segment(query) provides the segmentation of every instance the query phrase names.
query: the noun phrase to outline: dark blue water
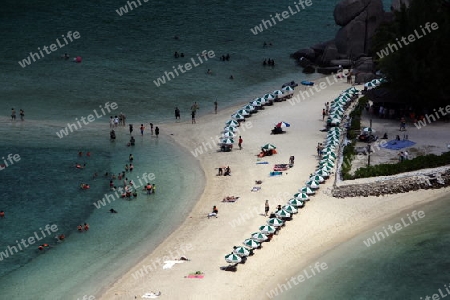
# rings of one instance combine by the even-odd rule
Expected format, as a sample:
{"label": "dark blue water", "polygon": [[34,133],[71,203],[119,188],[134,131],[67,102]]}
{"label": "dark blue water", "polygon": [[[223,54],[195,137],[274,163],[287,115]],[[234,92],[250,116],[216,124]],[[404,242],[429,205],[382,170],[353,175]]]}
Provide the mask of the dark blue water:
{"label": "dark blue water", "polygon": [[[67,240],[60,244],[51,236],[44,240],[53,247],[44,253],[31,246],[0,262],[0,288],[3,299],[73,299],[91,294],[110,284],[124,271],[153,249],[175,229],[191,209],[203,189],[203,175],[190,154],[166,139],[154,139],[148,134],[138,140],[133,153],[136,158],[133,180],[145,173],[155,173],[159,193],[149,196],[140,194],[136,201],[119,200],[98,210],[92,205],[108,191],[108,180],[100,176],[92,180],[93,172],[121,172],[131,150],[125,146],[128,139],[126,128],[118,129],[117,143],[110,143],[108,137],[108,114],[61,140],[55,134],[68,123],[90,114],[108,101],[118,103],[118,109],[110,114],[126,113],[128,122],[136,124],[153,122],[164,130],[164,122],[172,122],[174,106],[180,107],[182,119],[188,118],[189,107],[196,100],[200,106],[199,116],[213,112],[213,101],[218,100],[219,109],[252,100],[290,80],[311,79],[318,75],[304,75],[289,57],[295,50],[333,38],[337,29],[332,18],[333,9],[337,1],[314,1],[312,6],[257,35],[249,30],[271,15],[284,10],[294,2],[228,1],[150,1],[122,16],[115,13],[127,1],[78,2],[5,0],[0,11],[0,58],[0,157],[18,153],[22,160],[0,172],[0,210],[6,211],[6,217],[0,220],[0,252],[22,238],[26,239],[47,224],[56,224]],[[212,50],[217,56],[159,87],[152,82],[175,66],[188,62],[203,50]],[[49,46],[68,31],[79,32],[80,38],[23,68],[17,63],[45,45]],[[419,263],[412,268],[407,262],[407,250],[416,244],[408,245],[395,259],[403,269],[413,272],[423,268],[429,261],[416,258]],[[343,284],[333,285],[334,299],[348,299],[353,287]],[[25,122],[10,123],[9,114],[12,107],[25,110]],[[420,278],[431,292],[441,279],[425,272],[431,276]],[[375,271],[357,274],[362,282],[370,282],[379,277]],[[86,221],[92,226],[88,233],[78,233],[75,226]],[[66,52],[72,57],[81,56],[84,62],[77,64],[59,57]],[[396,292],[398,287],[374,285],[373,290]],[[275,59],[275,68],[262,67],[262,61],[267,58]],[[93,157],[80,159],[76,154],[80,151],[92,151]],[[437,253],[432,239],[429,248],[422,247],[424,254]],[[92,186],[88,191],[79,190],[79,184],[87,181]],[[392,254],[388,253],[373,260],[389,262]],[[78,170],[73,167],[74,162],[86,163],[86,169]],[[220,61],[219,56],[230,53],[230,62]],[[173,58],[174,51],[184,52],[185,58]],[[106,212],[112,207],[120,212],[116,216]],[[273,46],[262,47],[265,41]],[[205,74],[208,69],[212,69],[212,75]],[[438,257],[444,261],[445,253]],[[349,273],[343,266],[341,272]]]}

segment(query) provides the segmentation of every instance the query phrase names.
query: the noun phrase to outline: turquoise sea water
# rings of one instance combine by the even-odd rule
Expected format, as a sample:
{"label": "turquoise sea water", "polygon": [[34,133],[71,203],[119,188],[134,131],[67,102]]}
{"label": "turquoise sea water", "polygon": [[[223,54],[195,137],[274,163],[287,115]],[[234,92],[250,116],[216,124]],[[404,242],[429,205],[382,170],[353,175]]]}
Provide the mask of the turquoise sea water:
{"label": "turquoise sea water", "polygon": [[[297,299],[415,299],[425,299],[427,295],[439,294],[439,288],[446,295],[445,287],[450,284],[450,258],[448,254],[450,245],[450,223],[448,219],[450,198],[446,196],[434,202],[420,207],[415,210],[424,212],[425,216],[421,219],[409,221],[407,214],[412,215],[412,209],[404,211],[381,225],[371,229],[334,249],[316,260],[327,264],[328,269],[289,290],[282,293],[276,299],[284,300]],[[373,236],[375,232],[381,232],[390,225],[394,226],[396,223],[407,224],[400,230],[368,247],[363,243]]]}
{"label": "turquoise sea water", "polygon": [[[311,79],[318,75],[303,75],[288,54],[303,47],[331,39],[337,29],[332,18],[333,8],[337,1],[314,1],[312,6],[255,36],[249,30],[273,14],[284,10],[294,2],[228,1],[148,1],[121,17],[115,11],[127,1],[78,2],[44,1],[8,1],[3,1],[0,13],[0,37],[2,42],[0,68],[0,157],[19,153],[21,160],[0,171],[0,210],[6,211],[6,217],[0,220],[0,252],[32,236],[47,224],[59,226],[56,234],[65,233],[65,242],[57,243],[53,235],[38,242],[51,244],[51,248],[43,253],[37,250],[37,243],[0,261],[0,287],[2,299],[76,299],[86,295],[94,295],[161,242],[182,222],[203,190],[203,174],[190,154],[165,138],[164,123],[173,122],[173,108],[179,106],[183,120],[188,118],[189,107],[195,100],[200,104],[199,116],[213,112],[213,101],[218,100],[219,109],[251,100],[275,89],[290,80]],[[154,173],[158,193],[147,196],[141,192],[136,200],[128,201],[119,199],[98,210],[93,204],[109,192],[109,179],[102,176],[105,172],[119,173],[127,162],[130,151],[134,156],[135,170],[128,177],[136,182],[145,173]],[[61,139],[55,134],[67,125],[90,115],[108,102],[117,102],[118,108],[110,114],[126,113],[128,122],[134,123],[136,146],[132,148],[125,147],[129,137],[127,128],[117,128],[117,141],[109,142],[109,113]],[[176,65],[188,62],[203,50],[213,50],[216,57],[158,87],[152,82]],[[78,31],[81,38],[23,68],[17,63],[45,45],[49,46],[69,31]],[[143,138],[138,135],[139,124],[151,122],[160,127],[162,133],[158,139],[150,135],[148,125]],[[25,110],[25,121],[10,122],[9,115],[12,107]],[[66,51],[72,57],[81,55],[84,62],[77,64],[60,58]],[[89,232],[77,233],[76,226],[85,222],[91,224]],[[268,57],[275,60],[275,68],[263,67],[261,62]],[[91,151],[91,157],[78,157],[78,151]],[[185,58],[173,58],[174,51],[184,52]],[[73,167],[76,162],[87,165],[82,171]],[[79,190],[84,181],[91,185],[90,190]],[[228,53],[231,61],[221,62],[219,57]],[[107,213],[112,206],[119,214]],[[273,43],[264,49],[263,42]],[[212,69],[213,75],[205,74],[208,69]],[[96,178],[91,178],[95,171],[100,175]],[[344,296],[348,291],[343,287],[341,292]],[[373,274],[365,274],[368,281]]]}

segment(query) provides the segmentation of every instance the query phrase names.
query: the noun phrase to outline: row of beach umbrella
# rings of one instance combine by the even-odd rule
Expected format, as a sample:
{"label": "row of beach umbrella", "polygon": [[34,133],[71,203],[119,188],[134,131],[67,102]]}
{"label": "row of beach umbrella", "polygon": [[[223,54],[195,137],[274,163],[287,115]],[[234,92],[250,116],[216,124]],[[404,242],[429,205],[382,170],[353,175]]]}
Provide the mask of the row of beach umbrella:
{"label": "row of beach umbrella", "polygon": [[373,89],[374,88],[388,81],[384,78],[379,78],[381,79],[374,79],[370,81],[365,83],[364,86],[367,90]]}
{"label": "row of beach umbrella", "polygon": [[[268,235],[274,234],[286,222],[281,219],[288,219],[298,212],[299,209],[304,207],[305,203],[314,195],[319,188],[329,177],[335,165],[335,161],[337,158],[336,150],[340,141],[341,129],[338,127],[333,127],[328,131],[322,152],[322,156],[315,171],[303,187],[299,189],[297,193],[279,210],[275,212],[275,218],[270,218],[265,225],[259,226],[259,231],[254,233],[247,239],[243,242],[243,246],[234,247],[234,251],[224,257],[226,262],[236,264],[242,262],[244,258],[252,254],[253,249],[260,248],[261,244],[269,239]],[[344,106],[360,92],[353,87],[346,90],[333,100],[330,106],[332,112],[335,116],[340,118],[339,123],[342,118],[344,110]]]}
{"label": "row of beach umbrella", "polygon": [[[223,130],[222,135],[221,144],[230,145],[234,144],[234,138],[237,134],[239,123],[243,121],[259,110],[264,106],[268,105],[272,105],[274,100],[278,99],[283,100],[288,97],[294,93],[294,89],[288,85],[280,90],[276,90],[271,93],[267,93],[261,97],[254,99],[231,115],[231,119],[225,122],[225,126]],[[291,125],[284,122],[280,122],[275,124],[275,126],[282,127],[288,127]]]}

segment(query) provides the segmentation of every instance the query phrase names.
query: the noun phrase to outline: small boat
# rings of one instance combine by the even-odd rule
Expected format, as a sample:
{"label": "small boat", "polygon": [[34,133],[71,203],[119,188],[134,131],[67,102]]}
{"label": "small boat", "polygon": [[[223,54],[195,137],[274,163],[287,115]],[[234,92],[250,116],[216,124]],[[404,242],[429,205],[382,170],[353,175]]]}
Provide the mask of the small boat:
{"label": "small boat", "polygon": [[307,86],[313,86],[314,84],[314,82],[308,81],[301,81],[301,84]]}

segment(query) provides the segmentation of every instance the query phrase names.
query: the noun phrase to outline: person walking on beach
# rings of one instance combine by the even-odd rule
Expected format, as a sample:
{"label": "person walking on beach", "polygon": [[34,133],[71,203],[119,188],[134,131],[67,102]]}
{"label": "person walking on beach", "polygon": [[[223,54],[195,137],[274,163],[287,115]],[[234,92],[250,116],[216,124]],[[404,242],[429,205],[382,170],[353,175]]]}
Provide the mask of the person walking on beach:
{"label": "person walking on beach", "polygon": [[12,120],[15,120],[16,118],[16,112],[13,107],[11,110],[11,116]]}
{"label": "person walking on beach", "polygon": [[153,127],[153,123],[150,123],[151,135],[155,134],[154,133]]}
{"label": "person walking on beach", "polygon": [[240,151],[242,148],[242,146],[243,140],[241,136],[239,136],[238,144]]}
{"label": "person walking on beach", "polygon": [[178,107],[176,107],[175,110],[175,114],[176,120],[179,120],[180,118],[180,111]]}
{"label": "person walking on beach", "polygon": [[24,121],[24,112],[21,108],[20,110],[20,113],[21,121]]}
{"label": "person walking on beach", "polygon": [[269,204],[269,200],[266,200],[265,205],[265,216],[269,216],[268,215],[270,209]]}
{"label": "person walking on beach", "polygon": [[159,128],[157,125],[155,128],[155,134],[158,139],[159,133]]}
{"label": "person walking on beach", "polygon": [[323,121],[326,115],[326,111],[324,108],[322,111],[322,119]]}
{"label": "person walking on beach", "polygon": [[192,119],[191,123],[194,124],[196,124],[195,116],[196,112],[194,111],[192,111],[191,114]]}
{"label": "person walking on beach", "polygon": [[113,128],[114,126],[114,120],[113,116],[110,116],[110,128]]}
{"label": "person walking on beach", "polygon": [[130,136],[132,134],[133,130],[133,125],[131,124],[129,124],[129,128]]}
{"label": "person walking on beach", "polygon": [[218,105],[217,100],[214,102],[214,109],[216,115],[217,113]]}
{"label": "person walking on beach", "polygon": [[145,126],[142,124],[141,124],[140,129],[141,134],[143,137]]}
{"label": "person walking on beach", "polygon": [[191,107],[191,111],[196,112],[196,110],[200,109],[199,108],[198,104],[196,103],[198,102],[194,102],[194,103]]}

